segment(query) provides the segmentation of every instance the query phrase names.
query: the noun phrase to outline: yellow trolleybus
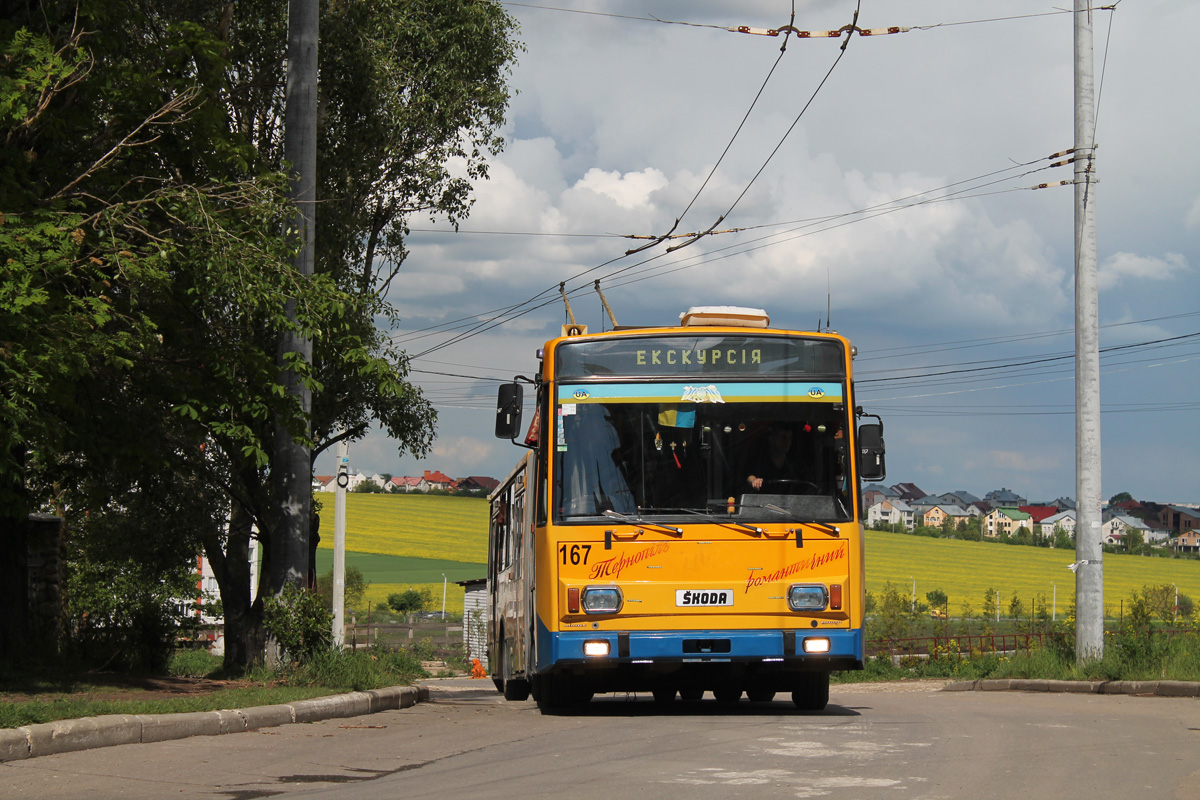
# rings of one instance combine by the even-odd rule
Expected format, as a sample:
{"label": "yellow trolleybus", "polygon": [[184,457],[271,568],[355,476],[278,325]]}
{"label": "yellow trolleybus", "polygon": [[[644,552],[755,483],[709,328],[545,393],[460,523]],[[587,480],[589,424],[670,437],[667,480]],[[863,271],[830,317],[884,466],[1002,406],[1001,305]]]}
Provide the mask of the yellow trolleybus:
{"label": "yellow trolleybus", "polygon": [[[647,691],[658,701],[699,700],[707,690],[719,701],[768,701],[788,691],[797,707],[810,711],[825,708],[831,671],[862,669],[865,589],[859,481],[884,478],[883,422],[855,407],[851,367],[854,348],[836,333],[773,330],[764,311],[726,307],[690,308],[677,327],[622,329],[590,335],[570,326],[541,350],[538,373],[501,386],[495,432],[528,450],[490,498],[488,661],[490,676],[510,701],[533,696],[543,711],[589,701],[596,692]],[[535,415],[521,441],[523,384],[536,395]]]}

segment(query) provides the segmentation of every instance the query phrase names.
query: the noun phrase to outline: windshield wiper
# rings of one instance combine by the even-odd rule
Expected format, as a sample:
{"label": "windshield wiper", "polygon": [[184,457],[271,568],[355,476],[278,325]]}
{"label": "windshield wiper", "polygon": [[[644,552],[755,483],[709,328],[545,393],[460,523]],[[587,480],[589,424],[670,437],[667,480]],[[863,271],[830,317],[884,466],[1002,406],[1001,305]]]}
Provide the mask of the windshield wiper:
{"label": "windshield wiper", "polygon": [[728,527],[736,527],[753,532],[756,535],[763,535],[766,531],[755,526],[731,520],[722,520],[715,518],[710,514],[693,509],[681,508],[680,511],[690,514],[703,517],[716,524]]}
{"label": "windshield wiper", "polygon": [[774,504],[765,504],[760,507],[788,517],[792,522],[812,526],[825,533],[835,536],[841,535],[839,529],[826,523],[811,521],[807,521],[797,518],[790,512]]}
{"label": "windshield wiper", "polygon": [[678,536],[682,536],[684,530],[671,526],[647,521],[643,519],[634,517],[630,517],[611,510],[604,510],[603,515],[613,518],[632,525],[640,525],[649,527],[653,527],[668,531]]}

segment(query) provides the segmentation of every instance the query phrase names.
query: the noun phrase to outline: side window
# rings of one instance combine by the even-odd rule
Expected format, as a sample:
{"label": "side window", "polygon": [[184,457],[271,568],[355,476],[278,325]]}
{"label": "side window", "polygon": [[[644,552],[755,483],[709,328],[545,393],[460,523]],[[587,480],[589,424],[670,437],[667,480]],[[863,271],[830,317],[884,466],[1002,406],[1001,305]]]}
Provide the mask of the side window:
{"label": "side window", "polygon": [[509,503],[508,492],[506,491],[496,498],[493,508],[493,535],[492,539],[494,564],[497,573],[507,569],[510,559],[510,536]]}
{"label": "side window", "polygon": [[514,499],[512,506],[513,523],[510,527],[511,532],[510,537],[511,550],[510,563],[515,569],[516,577],[520,577],[522,560],[521,555],[524,544],[523,539],[524,530],[526,526],[525,505],[525,492],[521,491]]}

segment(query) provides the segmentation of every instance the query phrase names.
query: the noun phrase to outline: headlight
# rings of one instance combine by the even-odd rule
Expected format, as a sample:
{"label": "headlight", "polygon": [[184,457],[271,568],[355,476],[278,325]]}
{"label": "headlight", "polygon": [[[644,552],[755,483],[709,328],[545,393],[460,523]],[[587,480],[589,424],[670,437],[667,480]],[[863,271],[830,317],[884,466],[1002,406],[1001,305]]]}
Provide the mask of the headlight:
{"label": "headlight", "polygon": [[593,640],[584,642],[584,655],[590,657],[601,657],[610,655],[610,643],[606,640]]}
{"label": "headlight", "polygon": [[581,605],[584,612],[590,614],[606,614],[617,613],[621,609],[623,602],[623,597],[620,589],[616,587],[585,587],[581,593]]}
{"label": "headlight", "polygon": [[828,606],[828,593],[824,585],[791,585],[788,590],[787,598],[790,609],[794,611],[822,611]]}

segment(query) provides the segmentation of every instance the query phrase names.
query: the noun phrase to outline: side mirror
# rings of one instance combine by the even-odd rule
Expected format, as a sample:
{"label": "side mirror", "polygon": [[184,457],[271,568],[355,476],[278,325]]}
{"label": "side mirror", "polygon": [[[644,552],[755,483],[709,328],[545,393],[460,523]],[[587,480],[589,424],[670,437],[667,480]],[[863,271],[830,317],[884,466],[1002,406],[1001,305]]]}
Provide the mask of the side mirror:
{"label": "side mirror", "polygon": [[519,383],[515,383],[501,385],[498,392],[495,431],[495,437],[512,440],[516,438],[520,431],[523,403],[523,388]]}
{"label": "side mirror", "polygon": [[883,426],[881,422],[862,424],[858,429],[857,442],[859,454],[859,474],[861,479],[868,481],[877,481],[882,480],[886,477],[885,460],[885,445],[883,437]]}

